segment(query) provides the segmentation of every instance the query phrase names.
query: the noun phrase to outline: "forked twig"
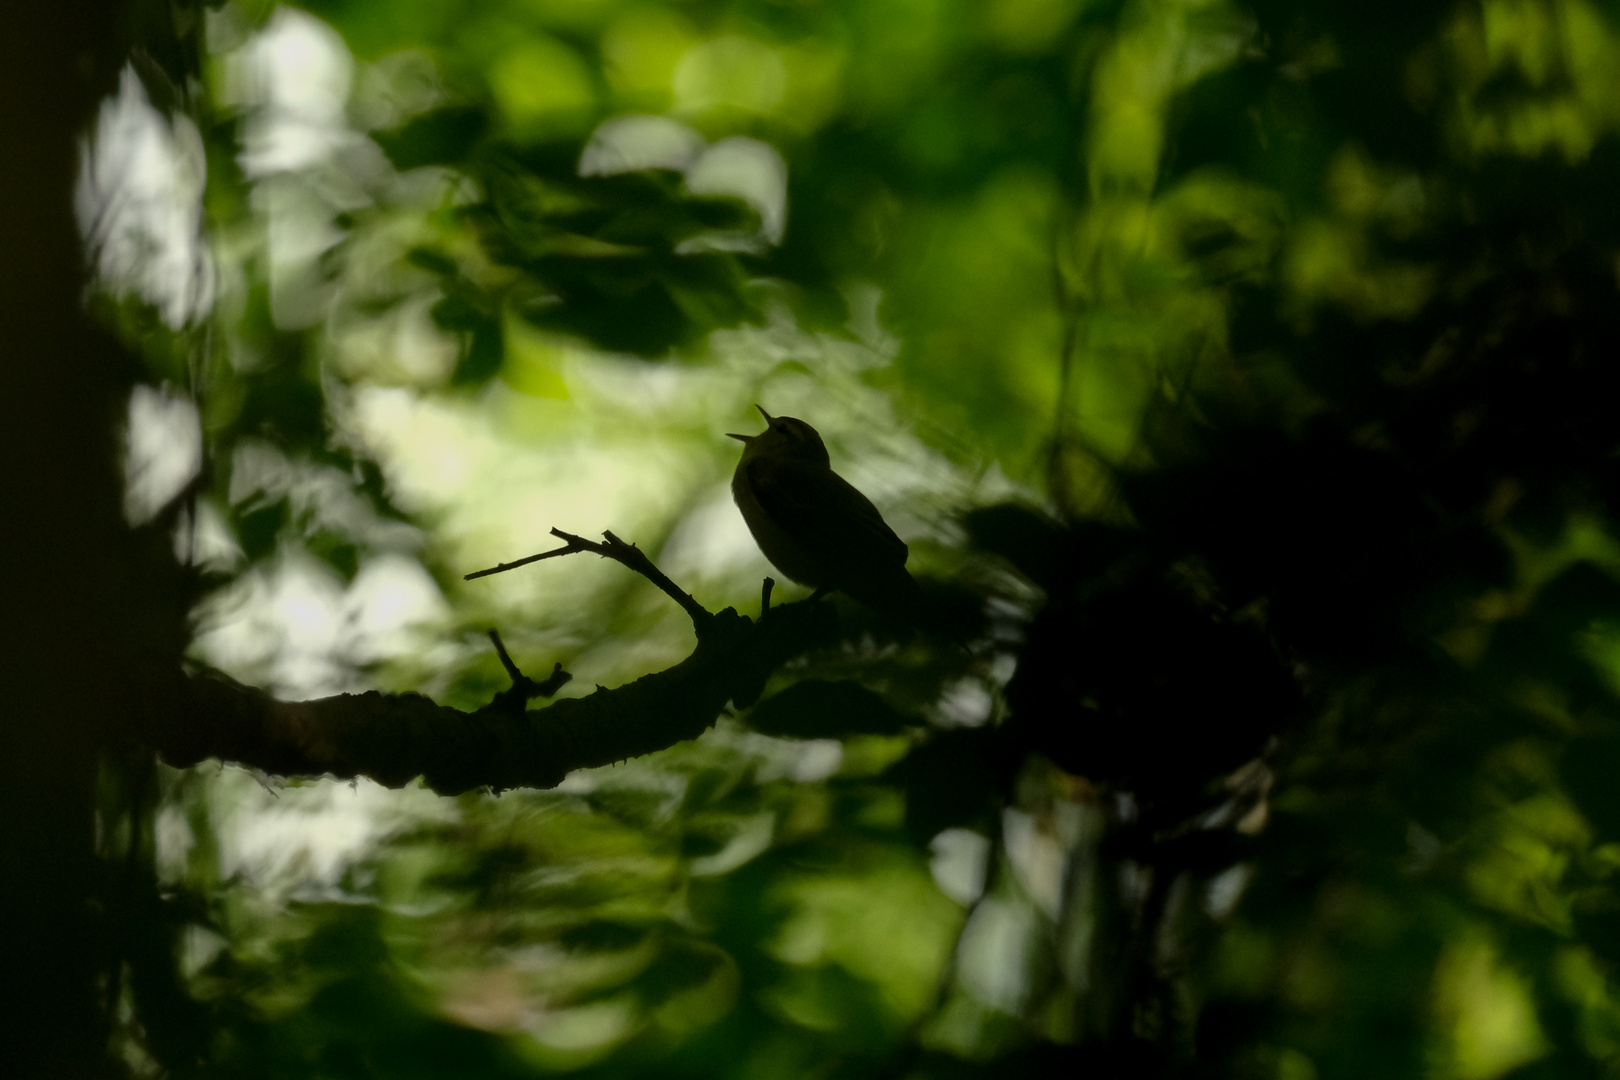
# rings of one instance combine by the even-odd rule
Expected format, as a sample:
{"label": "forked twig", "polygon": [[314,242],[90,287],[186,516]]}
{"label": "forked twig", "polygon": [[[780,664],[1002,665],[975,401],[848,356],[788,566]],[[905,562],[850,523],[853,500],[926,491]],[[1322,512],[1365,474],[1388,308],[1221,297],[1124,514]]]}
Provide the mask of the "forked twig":
{"label": "forked twig", "polygon": [[494,703],[501,706],[514,707],[519,711],[523,710],[529,700],[538,697],[551,697],[572,679],[572,674],[564,670],[560,662],[556,663],[550,676],[542,682],[536,682],[523,674],[511,658],[497,630],[491,628],[488,633],[501,662],[512,682],[512,686],[507,690],[495,695]]}

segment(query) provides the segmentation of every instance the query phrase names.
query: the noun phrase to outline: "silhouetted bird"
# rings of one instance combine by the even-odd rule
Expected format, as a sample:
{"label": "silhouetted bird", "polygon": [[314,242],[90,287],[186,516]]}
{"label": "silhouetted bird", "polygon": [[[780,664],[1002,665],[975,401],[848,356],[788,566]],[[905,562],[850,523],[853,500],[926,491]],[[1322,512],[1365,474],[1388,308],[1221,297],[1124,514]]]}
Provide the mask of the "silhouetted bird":
{"label": "silhouetted bird", "polygon": [[915,623],[922,598],[916,583],[905,569],[908,549],[869,500],[830,468],[828,451],[815,428],[793,417],[773,417],[756,405],[769,424],[760,435],[729,434],[746,445],[732,481],[733,496],[751,532],[767,559],[788,578],[822,592],[837,590],[880,612],[898,614]]}

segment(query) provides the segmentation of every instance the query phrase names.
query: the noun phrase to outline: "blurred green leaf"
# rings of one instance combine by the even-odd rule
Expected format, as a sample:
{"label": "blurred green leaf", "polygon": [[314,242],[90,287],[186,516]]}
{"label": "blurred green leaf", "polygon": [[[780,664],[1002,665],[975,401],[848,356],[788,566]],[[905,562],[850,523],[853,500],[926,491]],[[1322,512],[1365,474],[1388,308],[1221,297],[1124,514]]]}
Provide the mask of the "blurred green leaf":
{"label": "blurred green leaf", "polygon": [[896,734],[904,730],[911,721],[887,704],[882,697],[853,681],[805,680],[769,697],[749,713],[749,724],[756,729],[767,734],[803,738],[833,738],[855,734]]}
{"label": "blurred green leaf", "polygon": [[429,165],[458,165],[464,162],[488,129],[489,120],[485,109],[466,106],[441,108],[413,118],[397,130],[374,132],[371,137],[380,145],[394,166],[401,171]]}

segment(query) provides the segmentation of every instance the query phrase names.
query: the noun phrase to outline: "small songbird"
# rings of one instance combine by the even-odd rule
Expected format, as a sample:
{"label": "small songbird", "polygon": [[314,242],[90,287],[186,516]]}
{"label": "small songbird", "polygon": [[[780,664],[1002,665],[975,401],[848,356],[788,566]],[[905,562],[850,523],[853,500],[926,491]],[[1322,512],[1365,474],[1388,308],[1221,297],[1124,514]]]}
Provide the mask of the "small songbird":
{"label": "small songbird", "polygon": [[728,434],[746,445],[732,481],[733,496],[756,542],[771,563],[788,578],[822,592],[838,590],[876,610],[915,618],[920,600],[919,588],[905,568],[909,548],[888,526],[873,503],[830,468],[828,450],[812,425],[793,417],[773,417],[756,405],[769,427],[759,435]]}

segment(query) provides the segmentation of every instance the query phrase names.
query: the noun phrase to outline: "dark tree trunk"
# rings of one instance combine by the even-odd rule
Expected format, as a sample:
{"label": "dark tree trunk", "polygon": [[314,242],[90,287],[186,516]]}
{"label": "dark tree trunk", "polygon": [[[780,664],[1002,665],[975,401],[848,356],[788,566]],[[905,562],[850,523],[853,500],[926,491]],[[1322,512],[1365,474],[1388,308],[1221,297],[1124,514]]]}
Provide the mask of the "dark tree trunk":
{"label": "dark tree trunk", "polygon": [[123,352],[83,313],[84,271],[72,209],[78,139],[116,72],[119,7],[100,0],[63,0],[57,3],[10,3],[0,24],[0,367],[0,497],[6,553],[4,714],[0,721],[0,966],[8,990],[0,1045],[6,1076],[67,1078],[108,1073],[97,1003],[99,936],[94,825],[98,748],[121,708],[120,684],[129,684],[129,604],[123,586],[131,539],[121,520],[114,423],[129,373]]}

